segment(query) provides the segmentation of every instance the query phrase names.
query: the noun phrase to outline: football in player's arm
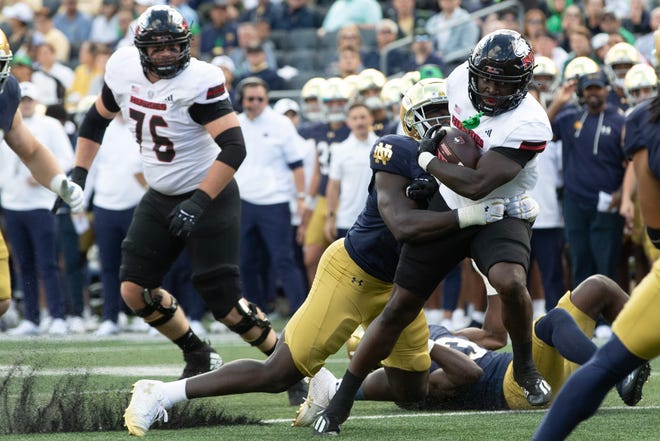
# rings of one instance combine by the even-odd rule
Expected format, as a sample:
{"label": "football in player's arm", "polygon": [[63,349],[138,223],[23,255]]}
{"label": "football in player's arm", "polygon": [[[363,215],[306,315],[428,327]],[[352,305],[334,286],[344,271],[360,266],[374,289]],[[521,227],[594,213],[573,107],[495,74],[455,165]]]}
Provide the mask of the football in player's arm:
{"label": "football in player's arm", "polygon": [[[305,377],[315,375],[325,362],[326,358],[340,349],[359,324],[366,325],[378,314],[389,297],[399,252],[399,239],[409,240],[431,238],[459,230],[459,217],[464,227],[500,220],[505,212],[501,198],[475,204],[478,209],[440,212],[418,209],[416,202],[406,196],[406,189],[416,178],[424,178],[431,184],[428,192],[415,195],[422,199],[437,192],[437,184],[416,165],[417,140],[411,137],[388,135],[377,140],[371,151],[370,164],[375,173],[365,207],[355,224],[350,228],[345,239],[336,240],[324,253],[311,290],[304,303],[286,324],[280,343],[266,361],[242,359],[225,364],[216,371],[184,380],[166,383],[150,380],[140,380],[136,385],[124,419],[132,421],[129,430],[135,434],[144,434],[160,414],[155,410],[168,408],[177,402],[195,398],[252,392],[280,392]],[[401,372],[420,371],[429,356],[426,347],[428,332],[422,313],[410,329],[411,341],[420,341],[420,348],[413,354],[407,343],[395,350],[390,361],[394,370]],[[407,397],[407,378],[405,374],[396,380],[398,394],[390,395],[389,399]],[[307,404],[302,405],[297,421],[306,420],[308,425],[316,414]],[[434,86],[427,95],[432,96],[445,89],[443,80],[429,79]],[[416,110],[430,104],[427,96],[421,96],[415,102]],[[419,123],[437,124],[437,117],[427,114],[429,119]],[[443,104],[444,114],[448,114],[445,98]]]}

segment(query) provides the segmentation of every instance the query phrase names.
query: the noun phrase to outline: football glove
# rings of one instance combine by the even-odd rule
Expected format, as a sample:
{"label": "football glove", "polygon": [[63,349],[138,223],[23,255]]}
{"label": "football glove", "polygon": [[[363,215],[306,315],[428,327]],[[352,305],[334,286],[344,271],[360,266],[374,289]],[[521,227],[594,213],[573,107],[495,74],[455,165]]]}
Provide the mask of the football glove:
{"label": "football glove", "polygon": [[406,188],[406,196],[419,204],[421,208],[427,208],[429,199],[438,192],[439,188],[438,182],[431,176],[422,176],[414,179]]}
{"label": "football glove", "polygon": [[169,230],[171,234],[177,237],[186,238],[190,235],[199,219],[203,213],[210,204],[212,200],[209,195],[203,191],[198,189],[193,193],[191,197],[178,204],[171,212],[169,216],[170,220]]}
{"label": "football glove", "polygon": [[509,201],[506,205],[505,211],[506,215],[528,221],[529,223],[533,223],[538,215],[540,210],[538,203],[528,194],[524,193],[509,199]]}
{"label": "football glove", "polygon": [[[63,174],[59,174],[52,178],[49,186],[52,191],[59,195],[53,208],[54,212],[64,203],[68,205],[73,213],[78,213],[84,211],[84,202],[83,189],[77,184],[68,178]],[[58,201],[60,202],[58,206]]]}
{"label": "football glove", "polygon": [[[69,178],[73,183],[77,184],[80,188],[84,190],[88,173],[88,170],[80,166],[76,166],[71,170]],[[65,202],[61,196],[58,196],[51,210],[52,214],[57,214],[60,209]],[[60,188],[59,182],[55,183],[56,187],[53,187],[53,182],[55,178],[52,179],[50,189],[59,195],[59,191],[54,188]],[[74,213],[73,207],[70,207]]]}
{"label": "football glove", "polygon": [[437,150],[440,142],[446,134],[446,130],[437,125],[431,128],[419,142],[417,155],[418,157],[418,164],[426,171],[428,165],[433,158],[437,156]]}
{"label": "football glove", "polygon": [[457,214],[460,228],[462,229],[470,226],[479,225],[484,225],[498,221],[503,218],[505,211],[505,206],[508,200],[504,198],[491,198],[476,204],[457,209]]}

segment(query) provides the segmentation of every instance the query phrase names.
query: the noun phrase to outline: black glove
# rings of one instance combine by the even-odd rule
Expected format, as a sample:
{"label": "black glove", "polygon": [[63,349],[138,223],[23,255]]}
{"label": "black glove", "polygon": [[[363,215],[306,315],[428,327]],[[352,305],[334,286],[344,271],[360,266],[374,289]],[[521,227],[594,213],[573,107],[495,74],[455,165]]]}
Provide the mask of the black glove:
{"label": "black glove", "polygon": [[[76,166],[70,171],[69,176],[70,180],[80,186],[84,190],[88,173],[88,170],[80,166]],[[55,214],[59,214],[60,209],[65,204],[61,197],[58,196],[55,201],[52,210],[51,208],[51,213]]]}
{"label": "black glove", "polygon": [[204,191],[198,189],[193,193],[191,197],[183,201],[176,206],[169,215],[170,221],[169,231],[172,235],[186,239],[191,233],[199,219],[205,210],[210,204],[212,200]]}
{"label": "black glove", "polygon": [[418,157],[421,153],[426,152],[430,153],[435,156],[437,156],[437,150],[440,143],[446,134],[446,130],[440,125],[436,125],[430,129],[420,141],[419,144],[417,153]]}
{"label": "black glove", "polygon": [[406,196],[411,199],[417,202],[420,208],[426,209],[428,207],[429,199],[438,192],[439,186],[435,178],[428,176],[422,176],[414,179],[406,188]]}

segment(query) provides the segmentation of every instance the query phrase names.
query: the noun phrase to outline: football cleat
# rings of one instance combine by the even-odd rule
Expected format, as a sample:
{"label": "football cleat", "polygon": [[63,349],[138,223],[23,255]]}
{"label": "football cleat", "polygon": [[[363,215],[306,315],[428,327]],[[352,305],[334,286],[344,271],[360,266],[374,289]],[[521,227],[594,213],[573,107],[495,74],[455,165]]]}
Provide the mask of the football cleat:
{"label": "football cleat", "polygon": [[171,405],[164,395],[161,389],[162,382],[154,380],[139,380],[133,385],[132,396],[129,405],[126,409],[124,415],[124,424],[131,435],[140,436],[144,436],[154,422],[162,420],[167,423],[168,417],[167,408],[171,407]]}
{"label": "football cleat", "polygon": [[532,375],[529,375],[522,379],[522,381],[518,383],[523,390],[525,396],[529,404],[533,406],[543,406],[549,403],[552,397],[551,387],[537,372]]}
{"label": "football cleat", "polygon": [[311,378],[308,389],[309,389],[307,397],[297,410],[296,416],[292,424],[293,427],[301,427],[311,425],[314,421],[328,406],[331,398],[331,394],[336,390],[337,379],[327,368],[323,367]]}
{"label": "football cleat", "polygon": [[340,427],[339,420],[335,417],[331,416],[324,412],[322,412],[316,419],[313,424],[314,435],[321,435],[338,436],[340,432]]}
{"label": "football cleat", "polygon": [[183,354],[186,364],[182,373],[179,379],[183,379],[211,371],[216,370],[222,366],[223,362],[222,358],[220,356],[212,347],[205,343],[203,347],[195,351],[189,352]]}
{"label": "football cleat", "polygon": [[634,370],[622,380],[616,384],[616,389],[619,395],[625,404],[629,406],[635,406],[641,399],[643,386],[650,376],[651,368],[650,364],[647,362]]}
{"label": "football cleat", "polygon": [[290,387],[287,391],[290,405],[293,406],[298,406],[303,404],[305,400],[305,397],[308,391],[305,381],[301,380]]}

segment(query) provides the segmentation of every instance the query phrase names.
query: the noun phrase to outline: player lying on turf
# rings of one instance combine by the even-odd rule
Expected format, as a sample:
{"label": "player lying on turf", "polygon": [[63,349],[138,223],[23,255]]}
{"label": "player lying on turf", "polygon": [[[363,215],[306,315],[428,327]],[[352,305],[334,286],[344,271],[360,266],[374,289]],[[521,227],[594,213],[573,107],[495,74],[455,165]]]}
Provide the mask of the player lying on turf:
{"label": "player lying on turf", "polygon": [[[281,392],[306,376],[313,376],[323,365],[327,357],[337,352],[360,324],[367,326],[382,310],[389,298],[399,253],[399,240],[425,240],[472,225],[480,225],[500,220],[504,214],[523,218],[527,215],[520,200],[509,206],[504,199],[489,200],[457,210],[438,212],[417,209],[417,203],[406,196],[406,189],[413,180],[419,178],[429,186],[428,195],[437,194],[437,184],[416,163],[418,140],[432,127],[439,124],[448,113],[444,80],[426,79],[407,90],[402,107],[407,133],[416,137],[389,135],[378,139],[372,150],[371,163],[374,174],[366,206],[345,239],[336,241],[324,253],[307,299],[288,322],[274,353],[266,360],[239,360],[226,364],[216,371],[183,380],[167,383],[151,380],[140,380],[135,385],[130,403],[125,413],[125,423],[131,434],[142,436],[156,420],[166,415],[166,409],[180,401],[195,398],[252,392]],[[421,375],[426,385],[427,368],[430,362],[426,344],[429,331],[422,311],[413,324],[409,326],[401,343],[384,363],[392,375],[394,384],[400,385],[398,399],[409,400],[411,391],[407,386],[411,377]],[[421,347],[411,352],[410,341]]]}
{"label": "player lying on turf", "polygon": [[[433,362],[429,379],[429,390],[426,399],[420,402],[398,403],[401,407],[414,410],[483,410],[528,409],[532,408],[514,382],[512,375],[511,354],[487,350],[463,336],[455,335],[442,326],[431,325],[429,347]],[[629,297],[613,280],[601,275],[595,275],[590,277],[573,290],[566,293],[560,300],[557,306],[535,322],[533,332],[533,357],[541,373],[550,383],[554,390],[558,390],[570,375],[596,352],[596,347],[591,338],[599,314],[611,322],[619,313]],[[310,425],[316,416],[328,403],[340,382],[326,369],[322,369],[310,382],[308,398],[297,415],[294,425]],[[650,365],[646,363],[616,385],[619,395],[627,405],[635,406],[642,398],[642,388],[650,373]],[[356,395],[356,400],[389,400],[393,395],[383,368],[370,373]]]}

